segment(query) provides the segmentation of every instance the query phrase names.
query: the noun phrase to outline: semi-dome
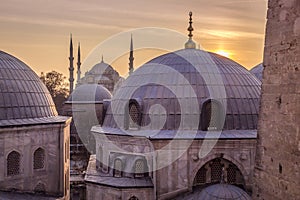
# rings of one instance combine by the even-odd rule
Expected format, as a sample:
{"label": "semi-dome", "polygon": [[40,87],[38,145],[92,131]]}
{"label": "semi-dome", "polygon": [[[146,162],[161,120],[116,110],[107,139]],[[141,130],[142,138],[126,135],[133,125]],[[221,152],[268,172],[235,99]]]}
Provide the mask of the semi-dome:
{"label": "semi-dome", "polygon": [[90,103],[101,102],[105,99],[111,99],[112,95],[111,94],[106,88],[101,85],[97,84],[84,84],[77,87],[76,88],[69,97],[66,103],[77,103],[75,102],[82,103]]}
{"label": "semi-dome", "polygon": [[245,191],[240,188],[233,185],[227,184],[215,184],[203,189],[201,192],[196,192],[187,196],[181,199],[186,200],[199,200],[197,199],[206,200],[251,200],[251,198]]}
{"label": "semi-dome", "polygon": [[[57,112],[54,103],[50,94],[46,87],[32,69],[24,63],[15,57],[0,50],[0,120],[6,120],[24,119],[39,118],[52,117],[57,116]],[[11,124],[9,123],[1,121],[5,124]]]}
{"label": "semi-dome", "polygon": [[259,64],[251,69],[250,72],[256,76],[260,81],[262,81],[263,73],[263,64],[261,64],[263,63]]}
{"label": "semi-dome", "polygon": [[[260,82],[247,69],[235,62],[229,59],[216,54],[197,49],[185,49],[169,53],[155,58],[139,68],[130,76],[126,79],[119,90],[117,91],[112,100],[111,105],[107,112],[103,127],[127,129],[131,119],[128,119],[128,106],[131,102],[136,104],[133,115],[129,114],[138,125],[140,130],[146,130],[150,129],[161,130],[194,129],[192,128],[203,129],[201,123],[207,123],[205,112],[211,117],[215,114],[219,116],[225,113],[225,121],[223,126],[222,130],[252,130],[257,128],[257,123],[259,107],[260,89]],[[216,112],[208,110],[215,105],[218,107]],[[194,119],[198,119],[199,126],[192,123]]]}

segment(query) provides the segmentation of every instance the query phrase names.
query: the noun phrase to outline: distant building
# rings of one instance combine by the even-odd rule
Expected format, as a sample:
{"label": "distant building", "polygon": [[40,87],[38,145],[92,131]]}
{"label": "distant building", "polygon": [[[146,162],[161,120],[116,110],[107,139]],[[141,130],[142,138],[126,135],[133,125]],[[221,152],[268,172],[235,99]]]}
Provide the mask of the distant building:
{"label": "distant building", "polygon": [[[91,155],[85,178],[87,189],[87,200],[112,199],[141,200],[185,198],[197,199],[202,191],[213,192],[203,196],[223,199],[231,193],[236,197],[245,197],[239,199],[250,199],[252,189],[257,133],[257,126],[261,85],[260,81],[244,67],[229,59],[216,54],[196,49],[196,45],[192,39],[192,14],[190,13],[189,39],[184,49],[166,54],[153,59],[135,71],[125,80],[120,88],[113,96],[107,110],[103,113],[104,117],[103,125],[94,126],[91,130],[96,140],[96,155]],[[209,154],[201,156],[201,147],[209,141],[214,141],[219,138]],[[223,193],[215,188],[223,189]]]}
{"label": "distant building", "polygon": [[119,74],[115,69],[114,71],[113,67],[103,61],[103,58],[100,63],[98,63],[91,68],[90,70],[85,73],[84,77],[83,77],[78,81],[77,86],[79,86],[85,84],[98,84],[103,86],[108,89],[111,93],[114,91],[115,86],[118,82],[120,78]]}
{"label": "distant building", "polygon": [[69,130],[70,118],[57,115],[56,109],[49,92],[46,87],[35,73],[24,63],[15,57],[0,50],[0,199],[62,199],[69,200]]}
{"label": "distant building", "polygon": [[263,75],[263,70],[264,68],[262,63],[260,64],[259,64],[251,69],[250,72],[256,76],[260,81],[262,81]]}

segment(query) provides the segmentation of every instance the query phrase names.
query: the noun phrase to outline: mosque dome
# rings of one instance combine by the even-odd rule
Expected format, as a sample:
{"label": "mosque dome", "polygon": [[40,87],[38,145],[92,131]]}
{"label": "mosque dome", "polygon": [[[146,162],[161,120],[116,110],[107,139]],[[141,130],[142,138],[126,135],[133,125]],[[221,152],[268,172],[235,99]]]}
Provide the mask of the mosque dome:
{"label": "mosque dome", "polygon": [[92,103],[101,102],[105,99],[111,99],[112,95],[111,94],[106,88],[101,85],[97,84],[84,84],[77,87],[76,88],[69,97],[66,103]]}
{"label": "mosque dome", "polygon": [[103,61],[103,58],[102,61],[94,65],[91,69],[91,70],[88,71],[87,74],[99,74],[103,75],[101,74],[117,73],[113,68],[112,66],[107,63]]}
{"label": "mosque dome", "polygon": [[54,103],[50,94],[46,87],[32,69],[24,63],[15,57],[0,50],[0,119],[4,124],[3,120],[27,119],[36,118],[44,118],[57,116],[57,112]]}
{"label": "mosque dome", "polygon": [[251,69],[250,72],[256,76],[260,81],[262,81],[263,73],[263,64],[261,64],[263,63],[259,64]]}
{"label": "mosque dome", "polygon": [[[128,115],[128,106],[131,102],[136,104],[134,113],[135,121],[139,126],[139,130],[154,130],[203,129],[202,122],[206,120],[204,115],[207,104],[211,106],[214,101],[217,106],[217,116],[222,112],[225,116],[225,122],[223,118],[222,130],[252,130],[257,129],[257,125],[259,106],[260,91],[261,89],[259,80],[245,68],[232,60],[216,54],[197,49],[189,48],[188,48],[162,55],[153,59],[139,68],[125,80],[121,87],[116,93],[111,101],[111,105],[107,112],[103,126],[113,128],[127,129]],[[196,127],[192,120],[199,118],[200,125]],[[215,114],[210,113],[209,117]],[[183,115],[187,117],[182,118]]]}
{"label": "mosque dome", "polygon": [[191,199],[201,199],[206,200],[204,199],[215,200],[251,200],[251,198],[245,191],[240,188],[233,185],[225,184],[215,184],[203,189],[198,195],[193,195],[196,197],[194,198],[188,198]]}

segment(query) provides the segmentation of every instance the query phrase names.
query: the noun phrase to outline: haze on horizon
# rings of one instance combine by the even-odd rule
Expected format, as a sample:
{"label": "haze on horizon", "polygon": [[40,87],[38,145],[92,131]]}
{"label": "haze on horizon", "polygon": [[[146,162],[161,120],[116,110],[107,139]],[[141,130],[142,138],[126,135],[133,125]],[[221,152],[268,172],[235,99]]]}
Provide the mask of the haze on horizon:
{"label": "haze on horizon", "polygon": [[[89,0],[85,1],[73,0],[43,0],[39,1],[29,0],[13,0],[7,1],[1,0],[0,14],[0,49],[17,57],[30,66],[37,74],[54,70],[59,71],[68,77],[69,36],[71,32],[73,36],[75,64],[77,60],[77,43],[81,42],[82,61],[97,45],[113,35],[136,28],[155,27],[175,30],[187,36],[188,18],[188,12],[193,11],[194,39],[206,50],[214,52],[222,52],[229,55],[232,59],[249,69],[262,61],[267,7],[267,0],[193,0],[189,1],[171,0],[160,1],[156,0],[147,1],[135,0],[113,0],[109,1],[99,0]],[[113,63],[113,67],[123,76],[128,72],[128,56],[124,55],[117,61],[112,60],[103,51],[105,61]],[[144,58],[140,52],[135,54],[135,68],[147,60],[151,54],[147,51],[149,55]],[[160,54],[161,50],[153,54]],[[129,38],[127,42],[129,50]],[[183,44],[177,48],[183,48]]]}

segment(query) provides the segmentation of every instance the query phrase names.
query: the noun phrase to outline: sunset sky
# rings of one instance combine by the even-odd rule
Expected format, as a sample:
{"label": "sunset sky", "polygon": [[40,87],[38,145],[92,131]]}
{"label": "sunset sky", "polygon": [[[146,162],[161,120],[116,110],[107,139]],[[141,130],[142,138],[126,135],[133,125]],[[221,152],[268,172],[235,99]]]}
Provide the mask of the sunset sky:
{"label": "sunset sky", "polygon": [[[188,17],[188,12],[193,11],[194,40],[201,44],[202,48],[209,51],[223,53],[249,69],[262,61],[267,5],[267,0],[192,0],[188,1],[176,0],[105,0],[38,0],[11,0],[7,1],[1,0],[0,11],[0,49],[18,57],[38,73],[56,70],[68,76],[69,34],[73,33],[74,50],[76,55],[78,41],[81,43],[82,56],[84,60],[93,49],[113,35],[125,32],[129,34],[132,29],[147,27],[154,27],[174,30],[187,37]],[[103,53],[105,61],[110,62],[121,75],[125,75],[128,69],[128,56],[123,54],[119,60],[112,59],[108,50],[102,48],[99,52],[99,62]],[[143,51],[139,50],[135,54],[135,65],[136,67],[152,57],[165,51],[149,50]],[[169,44],[169,50],[176,50],[182,48],[184,44],[183,40],[170,37],[164,40],[162,35],[160,42]],[[111,44],[115,49],[122,45],[129,49],[129,36],[122,44]],[[133,35],[135,47],[140,45],[142,37]],[[152,31],[156,38],[161,36],[159,31]]]}

